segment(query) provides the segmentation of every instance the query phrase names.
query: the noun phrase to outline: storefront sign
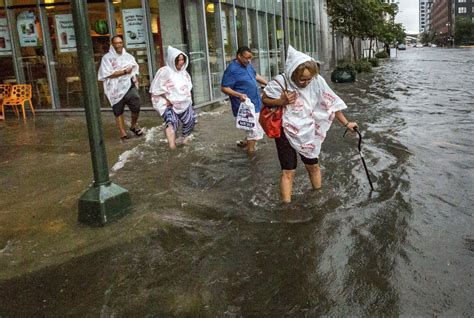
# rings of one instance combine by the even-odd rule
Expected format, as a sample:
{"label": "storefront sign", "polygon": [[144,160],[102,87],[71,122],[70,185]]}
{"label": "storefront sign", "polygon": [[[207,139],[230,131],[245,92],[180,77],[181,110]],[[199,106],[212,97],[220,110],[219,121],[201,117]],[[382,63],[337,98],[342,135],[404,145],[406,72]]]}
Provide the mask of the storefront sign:
{"label": "storefront sign", "polygon": [[17,17],[17,26],[20,43],[20,47],[34,47],[38,46],[38,34],[36,28],[36,23],[35,25],[36,18],[33,12],[25,11],[20,13]]}
{"label": "storefront sign", "polygon": [[72,14],[59,14],[55,15],[56,27],[56,34],[59,52],[63,53],[66,52],[72,52],[76,51],[76,42]]}
{"label": "storefront sign", "polygon": [[6,55],[10,55],[12,54],[12,50],[9,31],[8,29],[7,20],[6,18],[0,18],[0,55],[4,56]]}
{"label": "storefront sign", "polygon": [[138,8],[134,9],[122,9],[124,39],[127,48],[142,48],[146,47],[145,34],[144,19],[142,9]]}

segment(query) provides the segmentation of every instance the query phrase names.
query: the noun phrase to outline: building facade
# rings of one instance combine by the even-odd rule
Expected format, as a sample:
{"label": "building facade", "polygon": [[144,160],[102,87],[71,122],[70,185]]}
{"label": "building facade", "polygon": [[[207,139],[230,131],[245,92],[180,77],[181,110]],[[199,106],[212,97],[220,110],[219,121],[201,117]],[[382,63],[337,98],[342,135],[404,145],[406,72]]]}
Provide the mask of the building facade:
{"label": "building facade", "polygon": [[419,0],[419,32],[421,33],[425,31],[426,29],[427,13],[427,6],[428,0]]}
{"label": "building facade", "polygon": [[[102,56],[108,51],[110,36],[121,35],[124,39],[125,49],[135,57],[140,67],[140,92],[144,106],[151,106],[148,88],[157,69],[164,65],[166,46],[171,45],[187,53],[190,59],[189,72],[193,81],[193,96],[195,104],[203,104],[224,98],[220,88],[220,81],[226,66],[234,57],[238,46],[248,45],[254,54],[253,64],[257,71],[268,79],[283,71],[285,46],[289,44],[315,58],[323,60],[331,57],[326,53],[330,45],[324,0],[100,0],[87,0],[87,5],[96,69],[98,69]],[[70,1],[64,0],[0,0],[0,83],[31,83],[33,90],[33,103],[37,109],[67,110],[83,108],[73,22]],[[99,84],[102,107],[110,107]]]}

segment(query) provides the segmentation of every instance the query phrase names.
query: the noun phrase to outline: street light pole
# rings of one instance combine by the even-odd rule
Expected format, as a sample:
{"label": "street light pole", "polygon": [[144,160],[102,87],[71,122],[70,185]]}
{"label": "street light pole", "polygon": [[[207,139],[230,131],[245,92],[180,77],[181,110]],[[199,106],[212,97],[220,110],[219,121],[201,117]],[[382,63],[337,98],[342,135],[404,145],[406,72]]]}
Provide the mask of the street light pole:
{"label": "street light pole", "polygon": [[94,182],[85,192],[80,198],[78,204],[78,220],[80,222],[92,225],[104,225],[111,219],[116,217],[126,212],[131,205],[130,195],[127,190],[115,184],[110,181],[103,135],[98,87],[91,40],[87,7],[87,2],[83,0],[72,0],[72,11],[74,22],[74,26],[80,70],[82,88],[89,139],[91,154],[92,165],[94,176]]}

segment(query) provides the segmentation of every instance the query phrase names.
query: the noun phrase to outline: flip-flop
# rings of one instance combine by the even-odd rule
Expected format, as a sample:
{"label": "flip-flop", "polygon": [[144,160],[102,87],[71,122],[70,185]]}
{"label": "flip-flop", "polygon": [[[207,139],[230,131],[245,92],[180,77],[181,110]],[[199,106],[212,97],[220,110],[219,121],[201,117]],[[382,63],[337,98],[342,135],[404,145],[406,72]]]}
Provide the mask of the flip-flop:
{"label": "flip-flop", "polygon": [[131,131],[137,136],[141,136],[143,133],[143,131],[141,127],[140,129],[137,125],[136,127],[131,127],[130,130]]}

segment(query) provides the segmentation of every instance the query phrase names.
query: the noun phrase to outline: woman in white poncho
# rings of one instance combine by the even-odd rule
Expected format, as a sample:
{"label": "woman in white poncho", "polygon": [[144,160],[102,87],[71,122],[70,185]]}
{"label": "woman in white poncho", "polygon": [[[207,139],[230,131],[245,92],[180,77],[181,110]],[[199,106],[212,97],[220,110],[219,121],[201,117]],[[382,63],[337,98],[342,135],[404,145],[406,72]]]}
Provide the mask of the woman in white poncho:
{"label": "woman in white poncho", "polygon": [[195,125],[195,113],[192,104],[192,98],[191,94],[192,84],[191,79],[186,69],[188,65],[188,58],[185,53],[173,47],[169,46],[167,51],[168,55],[166,61],[166,65],[158,70],[151,85],[150,93],[152,94],[152,100],[153,106],[163,118],[165,122],[165,132],[170,148],[175,150],[177,140],[176,136],[179,124],[182,123],[182,142],[186,143]]}
{"label": "woman in white poncho", "polygon": [[[284,107],[283,114],[281,136],[275,139],[280,165],[282,170],[280,184],[282,202],[291,202],[292,187],[297,163],[297,153],[299,154],[308,172],[311,183],[314,189],[321,189],[321,174],[318,160],[322,144],[334,118],[351,131],[358,127],[355,122],[349,122],[341,111],[348,106],[330,89],[326,82],[318,73],[317,63],[309,56],[296,50],[290,46],[288,52],[284,74],[276,76],[265,88],[262,100],[265,105]],[[287,92],[283,92],[282,88],[274,81],[279,81],[283,87],[286,80],[287,86]]]}

